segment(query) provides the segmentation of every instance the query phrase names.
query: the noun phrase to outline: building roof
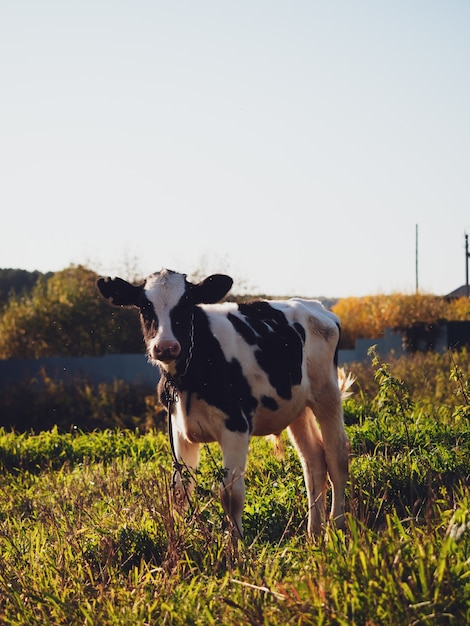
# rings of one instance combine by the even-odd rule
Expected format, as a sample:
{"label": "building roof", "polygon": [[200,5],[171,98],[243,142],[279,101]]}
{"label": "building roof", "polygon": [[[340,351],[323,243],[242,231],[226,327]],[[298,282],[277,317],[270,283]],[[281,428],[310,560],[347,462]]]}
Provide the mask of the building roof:
{"label": "building roof", "polygon": [[461,285],[463,286],[459,287],[445,296],[445,298],[459,298],[468,296],[467,285]]}

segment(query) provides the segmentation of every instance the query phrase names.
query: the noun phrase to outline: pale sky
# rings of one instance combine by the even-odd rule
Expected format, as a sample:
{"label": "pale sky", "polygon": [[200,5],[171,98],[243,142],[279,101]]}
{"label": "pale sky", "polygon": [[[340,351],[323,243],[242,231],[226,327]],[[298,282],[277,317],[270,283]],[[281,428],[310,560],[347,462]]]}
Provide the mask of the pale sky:
{"label": "pale sky", "polygon": [[419,286],[423,291],[444,295],[465,282],[464,233],[470,231],[470,4],[467,0],[249,0],[0,0],[0,268],[55,271],[80,262],[103,274],[123,275],[131,266],[144,276],[165,266],[188,274],[200,271],[230,273],[235,279],[234,291],[266,294],[341,297],[415,290],[415,225],[419,224]]}

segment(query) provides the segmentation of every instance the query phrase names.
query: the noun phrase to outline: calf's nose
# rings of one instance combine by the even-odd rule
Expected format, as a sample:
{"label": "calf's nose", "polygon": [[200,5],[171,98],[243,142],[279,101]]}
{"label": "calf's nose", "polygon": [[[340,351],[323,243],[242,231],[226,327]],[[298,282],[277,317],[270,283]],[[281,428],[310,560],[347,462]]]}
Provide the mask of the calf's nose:
{"label": "calf's nose", "polygon": [[159,360],[164,362],[171,361],[178,357],[180,353],[181,347],[178,341],[162,340],[154,345],[152,349],[152,355],[154,359]]}

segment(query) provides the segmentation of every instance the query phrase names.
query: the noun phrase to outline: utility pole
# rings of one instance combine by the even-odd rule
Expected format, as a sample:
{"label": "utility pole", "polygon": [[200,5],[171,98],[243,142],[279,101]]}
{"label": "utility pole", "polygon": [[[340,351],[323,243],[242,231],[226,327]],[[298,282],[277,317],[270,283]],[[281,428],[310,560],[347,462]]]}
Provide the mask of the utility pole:
{"label": "utility pole", "polygon": [[466,295],[468,298],[470,294],[469,277],[469,259],[470,257],[468,239],[468,234],[465,234],[465,250],[466,272]]}
{"label": "utility pole", "polygon": [[416,293],[417,295],[419,291],[418,270],[418,224],[416,224],[415,233],[415,279],[416,289]]}

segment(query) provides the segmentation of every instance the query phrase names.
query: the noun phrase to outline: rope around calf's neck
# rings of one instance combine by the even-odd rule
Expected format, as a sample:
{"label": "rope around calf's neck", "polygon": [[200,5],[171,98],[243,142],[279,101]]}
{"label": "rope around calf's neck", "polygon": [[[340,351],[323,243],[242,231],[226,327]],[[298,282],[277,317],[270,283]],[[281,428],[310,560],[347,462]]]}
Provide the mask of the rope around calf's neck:
{"label": "rope around calf's neck", "polygon": [[174,486],[176,472],[181,472],[185,465],[179,462],[176,454],[172,424],[172,420],[173,407],[179,400],[179,396],[177,386],[177,382],[181,380],[187,373],[193,355],[194,343],[194,310],[191,314],[190,336],[190,340],[187,358],[186,358],[184,371],[178,377],[174,377],[166,371],[164,373],[165,380],[164,385],[164,389],[167,400],[168,432],[171,452],[173,460],[173,464],[174,472],[172,482],[172,486]]}

